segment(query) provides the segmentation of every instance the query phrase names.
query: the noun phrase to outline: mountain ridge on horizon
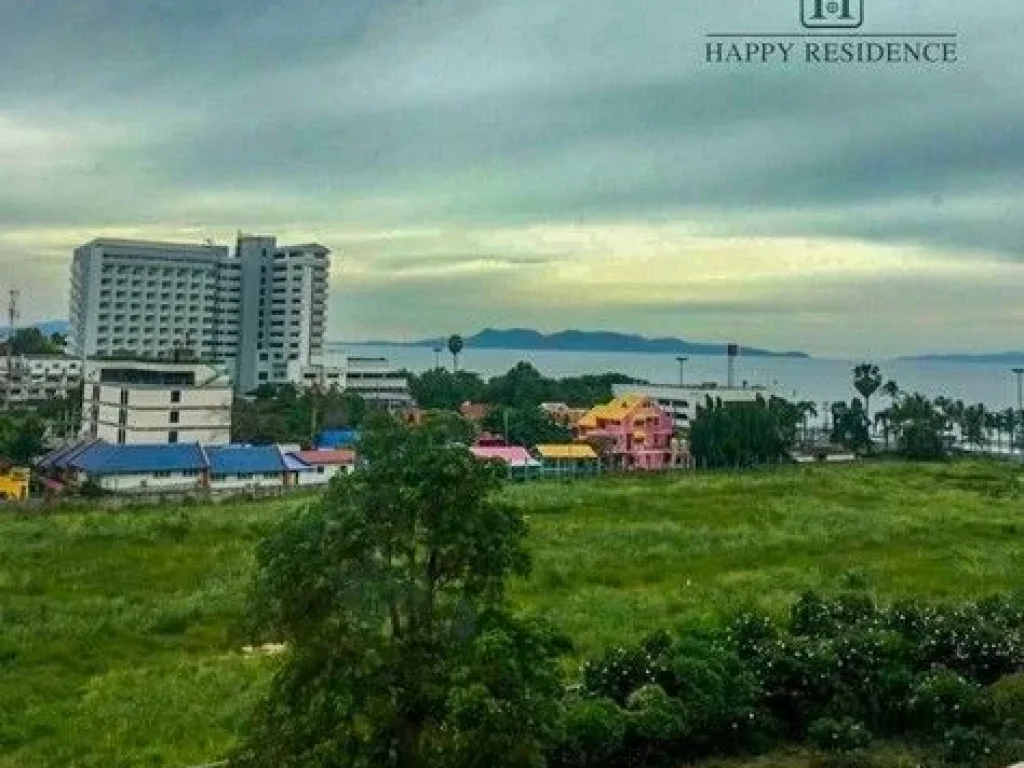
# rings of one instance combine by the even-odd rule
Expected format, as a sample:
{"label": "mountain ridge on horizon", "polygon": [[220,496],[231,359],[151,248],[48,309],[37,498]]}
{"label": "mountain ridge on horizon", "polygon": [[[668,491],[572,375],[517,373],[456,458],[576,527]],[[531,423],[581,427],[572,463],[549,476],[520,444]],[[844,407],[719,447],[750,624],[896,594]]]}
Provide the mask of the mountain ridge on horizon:
{"label": "mountain ridge on horizon", "polygon": [[[464,337],[464,348],[489,349],[513,349],[588,352],[622,352],[647,354],[723,355],[728,343],[691,342],[673,337],[660,337],[650,338],[642,335],[608,331],[584,331],[572,329],[548,334],[532,329],[520,328],[502,329],[487,328],[475,334]],[[447,337],[437,337],[406,342],[382,341],[350,342],[368,346],[429,347],[440,346],[446,349]],[[778,352],[740,345],[740,355],[763,357],[811,358],[809,354],[799,351]]]}

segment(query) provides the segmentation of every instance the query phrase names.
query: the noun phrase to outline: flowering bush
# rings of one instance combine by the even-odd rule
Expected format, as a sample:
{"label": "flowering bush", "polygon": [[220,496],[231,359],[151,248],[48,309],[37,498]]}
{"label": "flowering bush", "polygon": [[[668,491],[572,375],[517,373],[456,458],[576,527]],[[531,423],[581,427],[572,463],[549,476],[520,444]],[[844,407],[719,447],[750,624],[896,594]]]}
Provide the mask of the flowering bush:
{"label": "flowering bush", "polygon": [[985,717],[984,699],[981,687],[950,671],[939,671],[921,676],[913,686],[908,704],[911,724],[918,732],[940,734],[953,727],[979,724]]}
{"label": "flowering bush", "polygon": [[937,746],[939,765],[985,765],[998,758],[1024,759],[1024,655],[1021,636],[1024,621],[1020,600],[997,598],[956,606],[935,606],[908,600],[882,608],[863,592],[848,591],[832,599],[808,592],[794,603],[787,622],[781,625],[754,611],[734,616],[723,633],[656,633],[634,646],[616,647],[583,667],[582,695],[589,708],[579,703],[568,709],[562,742],[550,763],[561,768],[624,768],[681,764],[716,752],[764,750],[781,736],[796,741],[810,740],[826,752],[823,765],[848,768],[869,762],[865,749],[873,733],[898,739],[912,737]]}

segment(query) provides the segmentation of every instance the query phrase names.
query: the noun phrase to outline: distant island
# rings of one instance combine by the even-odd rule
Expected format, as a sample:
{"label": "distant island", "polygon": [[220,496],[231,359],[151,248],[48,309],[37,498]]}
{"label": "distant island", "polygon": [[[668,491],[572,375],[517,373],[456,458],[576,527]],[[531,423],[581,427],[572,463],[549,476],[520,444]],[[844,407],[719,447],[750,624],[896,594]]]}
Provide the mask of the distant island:
{"label": "distant island", "polygon": [[[570,330],[549,334],[529,329],[488,329],[464,338],[465,347],[478,349],[541,350],[583,352],[611,352],[668,355],[725,355],[726,343],[691,342],[670,337],[650,338],[639,335],[600,331],[588,331]],[[810,358],[808,354],[797,351],[777,352],[740,345],[740,355],[748,357],[767,357]],[[395,342],[383,341],[361,342],[366,345],[381,345],[409,347],[446,347],[448,338],[434,338],[410,342]]]}
{"label": "distant island", "polygon": [[935,354],[899,357],[898,360],[905,361],[928,362],[970,363],[989,364],[1024,364],[1024,351],[1006,351],[995,353],[957,353]]}

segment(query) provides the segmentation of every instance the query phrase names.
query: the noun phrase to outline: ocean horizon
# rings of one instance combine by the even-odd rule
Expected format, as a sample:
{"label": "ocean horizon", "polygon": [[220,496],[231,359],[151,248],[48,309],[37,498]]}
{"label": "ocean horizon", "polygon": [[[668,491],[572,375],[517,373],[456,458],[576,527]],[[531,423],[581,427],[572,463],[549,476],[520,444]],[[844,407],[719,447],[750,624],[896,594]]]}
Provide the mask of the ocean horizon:
{"label": "ocean horizon", "polygon": [[[466,348],[460,355],[459,367],[487,378],[505,373],[519,361],[529,362],[545,376],[556,378],[613,372],[658,384],[679,384],[679,366],[675,356],[646,353]],[[1008,364],[897,359],[872,360],[878,365],[885,380],[894,379],[904,391],[918,392],[932,398],[942,395],[999,410],[1017,406],[1016,384]],[[859,396],[852,385],[853,367],[865,359],[822,358],[740,357],[735,360],[734,384],[765,387],[778,396],[793,400],[810,400],[820,405]],[[326,345],[329,357],[355,356],[385,357],[396,367],[419,373],[435,366],[435,352],[429,347],[369,344],[353,342],[330,342]],[[727,358],[723,355],[691,355],[682,368],[686,384],[715,383],[723,387],[727,378]],[[451,355],[445,349],[439,356],[441,366],[451,368]],[[887,403],[885,396],[878,392],[872,399],[872,412],[878,403]]]}

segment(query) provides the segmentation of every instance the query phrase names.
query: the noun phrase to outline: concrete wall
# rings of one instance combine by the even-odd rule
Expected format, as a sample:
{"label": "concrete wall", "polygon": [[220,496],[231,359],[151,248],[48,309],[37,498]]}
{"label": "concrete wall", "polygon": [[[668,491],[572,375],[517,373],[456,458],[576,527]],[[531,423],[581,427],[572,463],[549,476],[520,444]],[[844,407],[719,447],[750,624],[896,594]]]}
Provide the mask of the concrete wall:
{"label": "concrete wall", "polygon": [[103,476],[97,479],[102,488],[109,491],[116,492],[178,490],[200,488],[202,481],[202,473],[198,471],[194,473],[171,472],[167,477],[158,476],[154,473],[138,474],[112,475]]}
{"label": "concrete wall", "polygon": [[232,474],[221,476],[211,474],[209,486],[211,490],[219,491],[236,490],[243,490],[255,488],[282,487],[284,483],[284,471],[269,476],[258,474],[243,476]]}

